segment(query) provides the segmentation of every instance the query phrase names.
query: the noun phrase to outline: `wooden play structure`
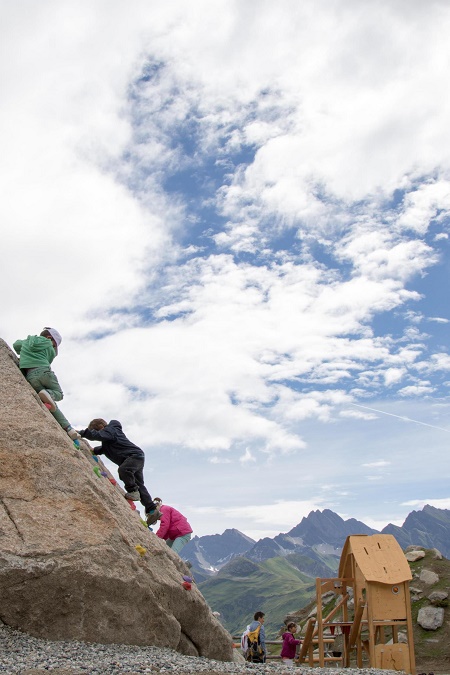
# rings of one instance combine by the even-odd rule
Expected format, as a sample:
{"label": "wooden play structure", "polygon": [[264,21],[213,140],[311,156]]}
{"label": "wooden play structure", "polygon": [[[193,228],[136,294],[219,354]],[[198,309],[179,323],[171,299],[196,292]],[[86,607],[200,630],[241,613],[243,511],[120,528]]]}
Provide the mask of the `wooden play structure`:
{"label": "wooden play structure", "polygon": [[[332,666],[349,667],[352,659],[358,668],[369,667],[402,671],[415,675],[415,662],[409,586],[409,582],[412,578],[408,563],[398,543],[392,535],[375,534],[370,536],[364,535],[348,536],[341,555],[338,577],[327,579],[316,579],[317,617],[309,619],[297,661],[312,666]],[[407,642],[399,642],[399,629],[403,629]],[[323,610],[324,606],[329,608],[325,616]]]}

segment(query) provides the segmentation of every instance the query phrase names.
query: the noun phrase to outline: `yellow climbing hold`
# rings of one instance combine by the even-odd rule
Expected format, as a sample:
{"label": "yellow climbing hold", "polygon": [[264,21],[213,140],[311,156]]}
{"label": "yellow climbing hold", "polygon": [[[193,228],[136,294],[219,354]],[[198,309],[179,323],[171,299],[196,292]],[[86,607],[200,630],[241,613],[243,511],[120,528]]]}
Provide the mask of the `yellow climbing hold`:
{"label": "yellow climbing hold", "polygon": [[138,553],[142,556],[144,556],[147,550],[147,549],[143,547],[140,545],[136,545],[135,548]]}

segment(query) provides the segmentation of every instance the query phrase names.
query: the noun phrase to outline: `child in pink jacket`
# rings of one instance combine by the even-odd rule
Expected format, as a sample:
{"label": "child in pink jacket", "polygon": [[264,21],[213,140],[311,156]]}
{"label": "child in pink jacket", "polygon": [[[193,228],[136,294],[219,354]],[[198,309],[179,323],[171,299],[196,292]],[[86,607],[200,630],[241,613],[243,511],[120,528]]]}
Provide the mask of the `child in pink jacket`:
{"label": "child in pink jacket", "polygon": [[161,513],[160,522],[160,526],[156,534],[160,538],[165,540],[168,546],[178,554],[183,546],[191,540],[192,528],[185,517],[177,510],[170,506],[163,504],[161,499],[157,497],[153,500]]}
{"label": "child in pink jacket", "polygon": [[292,667],[294,666],[294,661],[297,647],[300,643],[300,639],[295,639],[294,636],[297,630],[297,626],[294,621],[287,624],[287,631],[282,635],[283,640],[283,644],[281,652],[281,657],[285,666]]}

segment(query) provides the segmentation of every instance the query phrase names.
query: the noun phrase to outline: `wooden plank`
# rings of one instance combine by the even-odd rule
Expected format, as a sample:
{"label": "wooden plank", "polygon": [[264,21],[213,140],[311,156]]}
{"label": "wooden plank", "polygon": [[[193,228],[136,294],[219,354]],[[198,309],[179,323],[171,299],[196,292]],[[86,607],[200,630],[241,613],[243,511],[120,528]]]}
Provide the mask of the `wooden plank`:
{"label": "wooden plank", "polygon": [[301,647],[298,656],[296,660],[300,663],[305,660],[306,655],[310,646],[312,646],[312,640],[313,636],[314,628],[316,621],[314,618],[310,618],[308,622],[307,626]]}

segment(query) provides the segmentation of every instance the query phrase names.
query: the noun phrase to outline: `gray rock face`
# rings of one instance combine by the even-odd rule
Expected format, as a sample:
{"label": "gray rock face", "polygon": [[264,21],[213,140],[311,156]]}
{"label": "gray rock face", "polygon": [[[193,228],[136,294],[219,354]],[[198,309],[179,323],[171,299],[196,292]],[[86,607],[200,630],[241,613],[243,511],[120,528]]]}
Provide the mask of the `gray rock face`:
{"label": "gray rock face", "polygon": [[438,549],[434,548],[430,550],[432,552],[435,559],[441,560],[443,559],[443,555],[442,554]]}
{"label": "gray rock face", "polygon": [[5,624],[35,636],[56,640],[72,639],[91,642],[165,646],[186,654],[231,661],[233,657],[232,639],[212,613],[195,584],[188,591],[182,586],[183,578],[189,571],[179,556],[143,525],[137,513],[132,511],[121,490],[106,478],[95,474],[88,445],[83,442],[81,450],[76,448],[65,432],[58,425],[21,374],[7,345],[0,339],[0,460],[2,468],[0,479],[0,594],[2,598],[2,619]]}
{"label": "gray rock face", "polygon": [[426,630],[436,630],[443,625],[444,617],[444,609],[436,607],[425,607],[420,609],[418,613],[417,622],[420,626]]}
{"label": "gray rock face", "polygon": [[444,591],[434,591],[428,596],[428,600],[434,605],[443,607],[448,605],[448,593]]}
{"label": "gray rock face", "polygon": [[439,576],[434,572],[430,570],[424,569],[423,569],[420,574],[419,580],[428,585],[432,585],[438,582],[439,580]]}
{"label": "gray rock face", "polygon": [[414,550],[407,551],[405,554],[406,559],[410,562],[416,562],[416,561],[425,557],[425,551],[421,550],[414,549]]}

